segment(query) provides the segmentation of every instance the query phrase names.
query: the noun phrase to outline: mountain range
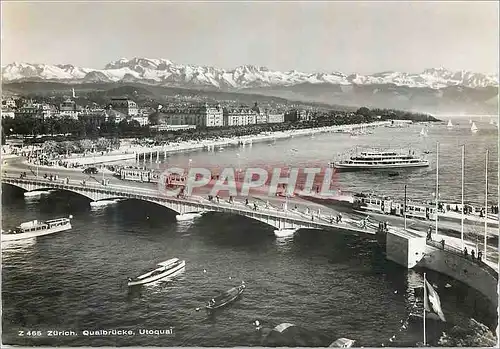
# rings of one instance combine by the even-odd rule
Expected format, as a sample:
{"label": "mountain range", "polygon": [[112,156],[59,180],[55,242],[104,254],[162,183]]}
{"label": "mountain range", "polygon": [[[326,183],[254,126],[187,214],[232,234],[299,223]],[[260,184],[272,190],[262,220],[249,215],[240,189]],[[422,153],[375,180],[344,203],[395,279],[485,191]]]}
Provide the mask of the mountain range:
{"label": "mountain range", "polygon": [[451,71],[444,68],[435,68],[427,69],[420,73],[409,73],[390,71],[367,75],[336,72],[322,73],[307,73],[295,71],[280,72],[263,67],[247,65],[228,70],[205,66],[183,65],[164,59],[135,58],[131,59],[123,58],[108,64],[102,69],[83,68],[68,64],[49,65],[45,64],[12,63],[2,67],[2,83],[30,81],[46,81],[76,84],[95,83],[137,83],[158,86],[261,94],[305,101],[352,105],[365,105],[379,107],[393,107],[433,112],[439,111],[474,112],[492,112],[498,108],[498,75],[491,75],[466,71]]}

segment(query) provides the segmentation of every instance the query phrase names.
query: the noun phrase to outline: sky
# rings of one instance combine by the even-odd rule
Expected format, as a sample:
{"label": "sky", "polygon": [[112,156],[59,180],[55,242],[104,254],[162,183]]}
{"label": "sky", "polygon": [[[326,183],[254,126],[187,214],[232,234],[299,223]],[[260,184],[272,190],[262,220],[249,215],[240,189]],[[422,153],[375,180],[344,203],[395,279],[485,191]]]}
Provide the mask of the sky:
{"label": "sky", "polygon": [[434,67],[498,74],[499,37],[498,2],[451,2],[297,2],[96,2],[16,2],[2,1],[2,65],[14,62],[64,64],[101,69],[108,63],[123,58],[143,57],[168,59],[180,64],[203,65],[229,69],[246,64],[265,66],[272,70],[314,72],[334,72],[369,74],[391,70],[415,73]]}

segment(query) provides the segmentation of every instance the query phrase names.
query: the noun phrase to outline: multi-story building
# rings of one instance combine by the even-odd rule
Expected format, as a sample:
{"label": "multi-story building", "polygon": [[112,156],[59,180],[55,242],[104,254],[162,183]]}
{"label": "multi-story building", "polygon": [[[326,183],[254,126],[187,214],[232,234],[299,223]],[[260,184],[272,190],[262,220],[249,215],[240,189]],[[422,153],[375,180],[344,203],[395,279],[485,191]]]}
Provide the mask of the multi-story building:
{"label": "multi-story building", "polygon": [[257,115],[255,111],[246,107],[242,107],[240,108],[230,108],[224,109],[224,126],[240,126],[251,125],[256,124],[257,120]]}
{"label": "multi-story building", "polygon": [[266,111],[266,122],[269,123],[283,123],[284,121],[284,113],[273,110],[270,110]]}
{"label": "multi-story building", "polygon": [[59,109],[59,116],[64,117],[68,117],[74,119],[78,119],[79,112],[76,103],[72,100],[68,98],[65,101],[60,104]]}
{"label": "multi-story building", "polygon": [[105,120],[106,122],[110,122],[119,123],[127,119],[127,115],[119,111],[112,109],[110,109],[105,111]]}
{"label": "multi-story building", "polygon": [[122,97],[118,98],[111,98],[111,102],[110,104],[112,109],[119,112],[124,114],[129,117],[136,116],[138,115],[139,111],[137,104],[133,101],[125,97]]}
{"label": "multi-story building", "polygon": [[149,123],[149,117],[147,116],[135,116],[131,118],[131,119],[138,122],[140,126],[147,126]]}
{"label": "multi-story building", "polygon": [[42,110],[39,105],[34,104],[31,100],[19,108],[14,112],[16,118],[35,118],[33,117],[43,118],[43,115]]}
{"label": "multi-story building", "polygon": [[167,108],[163,108],[158,113],[158,123],[168,125],[194,125],[198,127],[223,127],[223,111],[220,105],[212,107],[207,104],[203,105],[204,106],[193,108],[194,107]]}
{"label": "multi-story building", "polygon": [[17,107],[16,102],[12,97],[10,97],[6,99],[2,99],[2,107],[11,108],[13,109]]}

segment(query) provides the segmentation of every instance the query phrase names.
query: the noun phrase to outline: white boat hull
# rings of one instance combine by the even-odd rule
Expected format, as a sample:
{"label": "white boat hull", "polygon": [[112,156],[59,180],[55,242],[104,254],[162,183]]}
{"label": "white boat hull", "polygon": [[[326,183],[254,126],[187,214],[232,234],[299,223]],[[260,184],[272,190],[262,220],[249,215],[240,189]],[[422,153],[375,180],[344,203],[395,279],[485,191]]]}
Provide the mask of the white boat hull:
{"label": "white boat hull", "polygon": [[294,228],[296,229],[280,229],[274,230],[274,233],[276,237],[281,238],[286,237],[290,237],[294,235],[297,232],[298,228]]}
{"label": "white boat hull", "polygon": [[179,221],[187,221],[192,220],[196,218],[200,218],[203,214],[204,213],[186,213],[184,214],[176,215],[176,220]]}
{"label": "white boat hull", "polygon": [[25,239],[29,239],[38,237],[52,234],[63,231],[69,230],[72,228],[71,223],[70,223],[65,224],[65,225],[37,232],[20,233],[10,234],[2,234],[1,241],[4,242],[21,240]]}
{"label": "white boat hull", "polygon": [[380,164],[368,165],[362,164],[364,165],[356,164],[345,164],[333,163],[333,167],[340,170],[352,170],[350,171],[359,170],[371,170],[378,169],[376,170],[389,169],[415,168],[425,167],[429,167],[429,162],[429,161],[412,164],[407,163],[405,164]]}
{"label": "white boat hull", "polygon": [[181,261],[183,262],[171,269],[169,269],[162,273],[142,279],[141,280],[131,281],[128,282],[128,286],[142,285],[145,284],[151,283],[159,280],[178,275],[185,267],[185,261]]}

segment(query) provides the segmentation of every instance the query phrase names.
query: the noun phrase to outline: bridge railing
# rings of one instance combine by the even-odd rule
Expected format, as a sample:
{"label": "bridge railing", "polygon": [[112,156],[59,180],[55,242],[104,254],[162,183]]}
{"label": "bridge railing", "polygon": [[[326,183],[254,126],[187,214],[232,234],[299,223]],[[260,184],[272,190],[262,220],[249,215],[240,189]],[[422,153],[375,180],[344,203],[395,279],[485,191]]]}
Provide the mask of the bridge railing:
{"label": "bridge railing", "polygon": [[[167,196],[156,190],[141,188],[135,188],[123,186],[105,185],[93,183],[69,183],[64,179],[53,180],[41,178],[35,179],[20,178],[11,176],[2,177],[8,182],[29,184],[36,185],[48,185],[53,188],[77,191],[83,190],[98,193],[119,197],[124,197],[135,198],[160,202],[165,202],[181,204],[188,204],[196,207],[200,210],[211,211],[223,211],[252,217],[267,221],[273,218],[278,218],[285,221],[297,223],[304,226],[322,228],[338,228],[357,231],[362,230],[358,225],[352,222],[343,222],[346,224],[335,224],[322,217],[318,219],[317,216],[309,215],[305,218],[294,216],[292,214],[283,216],[284,211],[266,212],[257,210],[235,207],[213,203],[206,203],[202,198],[196,197],[188,197],[180,198]],[[368,227],[364,231],[370,234]]]}
{"label": "bridge railing", "polygon": [[427,244],[439,249],[443,250],[466,259],[476,264],[488,273],[494,277],[498,280],[498,271],[493,268],[482,260],[477,258],[477,256],[473,258],[471,254],[465,255],[461,249],[448,245],[444,244],[440,242],[431,240],[427,240]]}

